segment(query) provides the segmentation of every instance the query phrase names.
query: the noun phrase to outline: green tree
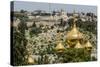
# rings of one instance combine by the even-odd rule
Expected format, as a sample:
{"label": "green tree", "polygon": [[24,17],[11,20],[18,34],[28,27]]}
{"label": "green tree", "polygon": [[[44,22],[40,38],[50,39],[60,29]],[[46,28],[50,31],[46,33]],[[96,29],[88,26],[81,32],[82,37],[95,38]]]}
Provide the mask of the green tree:
{"label": "green tree", "polygon": [[25,22],[22,20],[21,21],[18,26],[18,29],[14,28],[13,31],[13,59],[14,57],[13,61],[13,65],[22,65],[26,64],[25,54],[26,56],[27,54],[26,48],[27,42],[27,41],[25,37],[25,31],[27,27],[26,26]]}

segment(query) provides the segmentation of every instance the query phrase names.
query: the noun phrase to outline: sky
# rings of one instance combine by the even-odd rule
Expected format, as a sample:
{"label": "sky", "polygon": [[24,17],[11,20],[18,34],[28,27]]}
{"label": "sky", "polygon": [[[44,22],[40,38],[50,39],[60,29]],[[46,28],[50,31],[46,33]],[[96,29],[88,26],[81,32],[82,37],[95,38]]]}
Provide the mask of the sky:
{"label": "sky", "polygon": [[86,12],[84,13],[90,12],[95,13],[97,16],[97,6],[85,5],[76,5],[68,4],[64,4],[50,3],[36,2],[32,2],[18,1],[14,1],[14,11],[20,11],[21,9],[29,11],[40,10],[44,10],[48,12],[55,10],[61,10],[62,9],[69,13],[71,13],[75,10],[77,12]]}

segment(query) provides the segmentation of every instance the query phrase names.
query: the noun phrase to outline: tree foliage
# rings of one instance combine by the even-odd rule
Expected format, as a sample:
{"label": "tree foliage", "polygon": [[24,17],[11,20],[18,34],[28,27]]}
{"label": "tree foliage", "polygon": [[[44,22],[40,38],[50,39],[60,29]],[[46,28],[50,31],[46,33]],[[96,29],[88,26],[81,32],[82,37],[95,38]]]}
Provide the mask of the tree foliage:
{"label": "tree foliage", "polygon": [[18,31],[16,28],[13,28],[13,65],[22,65],[26,64],[25,60],[26,62],[25,55],[27,55],[26,46],[27,45],[27,41],[25,37],[25,32],[26,28],[27,28],[25,23],[22,21],[23,22],[19,23],[18,27]]}

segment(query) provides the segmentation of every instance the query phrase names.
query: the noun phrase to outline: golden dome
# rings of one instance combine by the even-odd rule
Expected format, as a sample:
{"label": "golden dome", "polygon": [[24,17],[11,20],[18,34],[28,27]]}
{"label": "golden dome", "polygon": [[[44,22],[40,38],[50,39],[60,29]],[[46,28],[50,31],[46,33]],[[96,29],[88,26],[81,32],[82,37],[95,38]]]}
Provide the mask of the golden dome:
{"label": "golden dome", "polygon": [[66,48],[62,45],[61,41],[56,47],[55,49],[59,52],[61,52]]}
{"label": "golden dome", "polygon": [[75,48],[82,48],[84,47],[80,44],[79,40],[75,46]]}
{"label": "golden dome", "polygon": [[92,45],[88,40],[84,47],[87,48],[92,48]]}
{"label": "golden dome", "polygon": [[67,34],[67,39],[70,39],[68,40],[73,39],[82,39],[83,38],[83,34],[79,32],[75,24],[74,25],[74,26],[71,31],[70,30]]}

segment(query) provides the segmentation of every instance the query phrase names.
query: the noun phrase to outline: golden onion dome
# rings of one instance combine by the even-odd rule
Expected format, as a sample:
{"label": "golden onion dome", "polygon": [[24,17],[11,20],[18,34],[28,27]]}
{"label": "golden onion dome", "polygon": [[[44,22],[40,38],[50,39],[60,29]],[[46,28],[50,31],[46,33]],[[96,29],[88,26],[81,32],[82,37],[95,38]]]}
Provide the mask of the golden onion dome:
{"label": "golden onion dome", "polygon": [[78,41],[75,46],[75,48],[83,48],[83,46],[81,45],[79,41]]}
{"label": "golden onion dome", "polygon": [[75,24],[74,25],[74,26],[71,31],[70,30],[67,34],[67,39],[71,40],[72,39],[82,39],[83,38],[83,34],[79,32]]}
{"label": "golden onion dome", "polygon": [[84,47],[87,48],[92,48],[92,45],[88,40]]}
{"label": "golden onion dome", "polygon": [[62,44],[61,42],[56,46],[55,50],[59,52],[62,52],[65,48]]}

